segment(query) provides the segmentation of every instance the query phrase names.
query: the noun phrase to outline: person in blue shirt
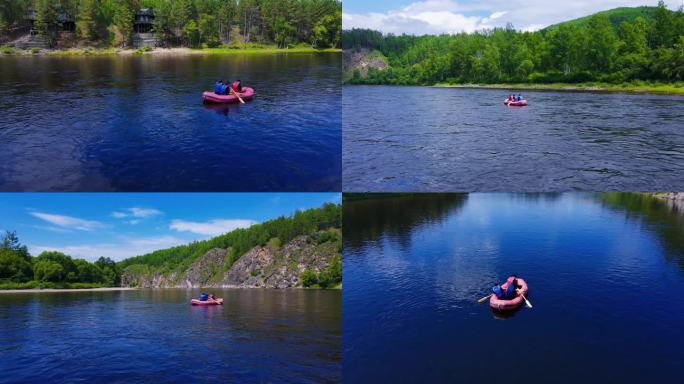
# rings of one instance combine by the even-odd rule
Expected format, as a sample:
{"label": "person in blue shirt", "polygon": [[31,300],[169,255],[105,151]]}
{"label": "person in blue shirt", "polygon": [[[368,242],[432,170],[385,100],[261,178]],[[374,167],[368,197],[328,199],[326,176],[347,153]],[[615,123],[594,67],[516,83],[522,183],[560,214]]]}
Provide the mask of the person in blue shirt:
{"label": "person in blue shirt", "polygon": [[223,80],[220,80],[216,82],[214,86],[214,93],[218,94],[216,95],[221,95],[223,94],[224,84]]}
{"label": "person in blue shirt", "polygon": [[522,99],[521,94],[519,94],[516,99],[516,101],[521,101]]}

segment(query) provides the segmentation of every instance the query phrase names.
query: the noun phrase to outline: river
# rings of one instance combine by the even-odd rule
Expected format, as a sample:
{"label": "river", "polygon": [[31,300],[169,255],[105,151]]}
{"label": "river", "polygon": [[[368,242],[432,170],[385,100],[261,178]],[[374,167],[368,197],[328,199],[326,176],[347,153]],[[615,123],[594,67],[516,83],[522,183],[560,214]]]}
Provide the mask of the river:
{"label": "river", "polygon": [[641,191],[684,190],[684,124],[684,96],[671,96],[575,92],[522,92],[530,105],[526,107],[506,107],[503,103],[507,90],[374,86],[344,86],[343,91],[343,190],[347,192],[423,191],[428,192],[492,192]]}
{"label": "river", "polygon": [[198,290],[163,289],[110,292],[33,293],[0,294],[0,365],[2,369],[0,380],[11,378],[13,382],[126,382],[185,383],[189,382],[312,383],[340,382],[341,378],[341,299],[341,290],[212,290],[217,296],[226,298],[223,306],[197,307],[189,305],[190,298],[199,296]]}
{"label": "river", "polygon": [[[450,382],[477,383],[494,382],[587,383],[608,382],[637,383],[644,382],[681,383],[684,307],[684,210],[645,195],[613,193],[607,194],[517,194],[423,195],[380,199],[350,200],[347,194],[344,206],[344,252],[343,377],[345,382]],[[532,308],[523,307],[509,314],[492,311],[487,303],[477,304],[497,282],[505,280],[512,273],[527,281]]]}
{"label": "river", "polygon": [[[341,187],[341,61],[339,53],[297,54],[276,54],[156,56],[48,57],[0,56],[0,191],[339,191]],[[220,79],[230,81],[237,78],[257,91],[255,100],[239,105],[207,107],[202,104],[201,95]]]}

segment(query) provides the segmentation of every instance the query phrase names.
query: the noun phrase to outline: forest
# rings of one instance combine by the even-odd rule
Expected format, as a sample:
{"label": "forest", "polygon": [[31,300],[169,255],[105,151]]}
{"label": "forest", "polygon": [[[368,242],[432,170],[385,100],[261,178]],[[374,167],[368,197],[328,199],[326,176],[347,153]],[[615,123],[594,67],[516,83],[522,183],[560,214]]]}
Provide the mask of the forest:
{"label": "forest", "polygon": [[536,32],[518,31],[512,26],[477,32],[435,36],[387,35],[372,30],[356,29],[343,31],[342,42],[343,49],[357,50],[363,48],[372,50],[386,59],[390,67],[384,70],[371,69],[366,77],[354,68],[348,83],[371,84],[433,85],[439,83],[460,84],[477,83],[484,84],[507,83],[576,83],[596,81],[610,83],[637,81],[684,82],[684,11],[670,11],[662,0],[656,7],[622,8],[598,13],[588,17],[548,27]]}
{"label": "forest", "polygon": [[45,251],[34,257],[30,255],[26,246],[21,244],[15,232],[7,230],[0,243],[0,289],[19,289],[40,287],[47,288],[89,288],[118,286],[120,282],[120,271],[115,262],[108,258],[101,257],[92,263],[82,259],[75,259],[62,253],[54,251]]}
{"label": "forest", "polygon": [[104,47],[127,47],[133,42],[135,14],[142,9],[151,9],[153,13],[153,32],[158,45],[167,46],[207,47],[240,46],[267,44],[283,48],[304,44],[317,48],[339,47],[341,37],[341,18],[342,6],[340,0],[9,0],[0,0],[0,36],[8,40],[28,32],[27,16],[35,9],[34,32],[46,38],[52,47],[59,41],[62,20],[74,20],[76,38],[83,44]]}
{"label": "forest", "polygon": [[[335,241],[341,244],[341,240],[326,229],[341,228],[341,204],[326,204],[320,208],[298,211],[289,217],[281,217],[243,229],[238,229],[211,239],[174,247],[127,259],[116,263],[112,259],[100,257],[94,264],[82,259],[75,259],[60,252],[46,251],[35,257],[31,256],[26,246],[21,244],[15,232],[6,232],[0,244],[0,289],[27,288],[41,287],[48,288],[87,288],[103,286],[119,286],[121,274],[127,269],[165,272],[177,269],[185,269],[197,259],[213,248],[230,249],[228,268],[242,256],[257,245],[265,246],[276,237],[282,245],[301,235],[310,235],[320,243],[328,241]],[[341,282],[342,274],[341,259],[334,259],[330,269],[322,272],[320,276],[312,276],[308,270],[304,285],[333,286]]]}

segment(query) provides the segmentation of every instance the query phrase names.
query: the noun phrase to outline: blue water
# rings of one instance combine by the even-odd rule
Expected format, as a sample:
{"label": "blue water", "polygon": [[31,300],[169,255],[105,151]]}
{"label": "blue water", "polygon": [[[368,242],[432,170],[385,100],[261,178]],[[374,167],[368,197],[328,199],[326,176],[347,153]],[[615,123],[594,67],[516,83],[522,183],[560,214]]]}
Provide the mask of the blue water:
{"label": "blue water", "polygon": [[675,96],[565,92],[523,92],[530,103],[528,107],[506,107],[503,103],[507,90],[501,90],[374,86],[346,86],[343,90],[343,191],[348,192],[498,192],[641,191],[684,190],[684,136],[682,132],[684,117],[684,96]]}
{"label": "blue water", "polygon": [[[345,382],[579,383],[598,382],[633,383],[680,383],[683,366],[684,331],[684,209],[643,195],[520,194],[429,195],[350,201],[347,193],[344,208],[345,230],[344,249],[343,378]],[[512,274],[527,280],[532,307],[505,314],[492,311],[486,303],[476,303],[494,285]]]}
{"label": "blue water", "polygon": [[223,306],[209,307],[194,307],[189,305],[190,298],[199,296],[199,291],[167,289],[117,292],[39,293],[0,294],[0,382],[38,382],[61,383],[137,382],[172,383],[204,382],[267,383],[316,383],[337,382],[341,381],[341,291],[266,290],[214,290],[217,296],[226,298]]}
{"label": "blue water", "polygon": [[[340,54],[230,55],[197,55],[174,57],[0,57],[0,190],[7,191],[339,191],[341,187],[341,115]],[[229,80],[239,78],[258,93],[254,100],[243,105],[206,107],[200,95],[219,79]]]}

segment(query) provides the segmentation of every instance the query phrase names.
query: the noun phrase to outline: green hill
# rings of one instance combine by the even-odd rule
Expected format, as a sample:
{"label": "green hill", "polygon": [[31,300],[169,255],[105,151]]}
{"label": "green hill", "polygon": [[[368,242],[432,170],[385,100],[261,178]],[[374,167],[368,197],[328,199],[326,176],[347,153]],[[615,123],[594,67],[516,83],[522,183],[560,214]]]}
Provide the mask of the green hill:
{"label": "green hill", "polygon": [[552,25],[542,30],[543,32],[558,28],[561,26],[570,26],[583,27],[587,26],[591,18],[596,15],[607,15],[613,26],[617,29],[622,22],[628,22],[632,23],[638,17],[642,17],[648,24],[653,20],[657,7],[647,6],[642,6],[640,7],[622,7],[604,11],[598,12],[594,14],[576,19],[570,20]]}

